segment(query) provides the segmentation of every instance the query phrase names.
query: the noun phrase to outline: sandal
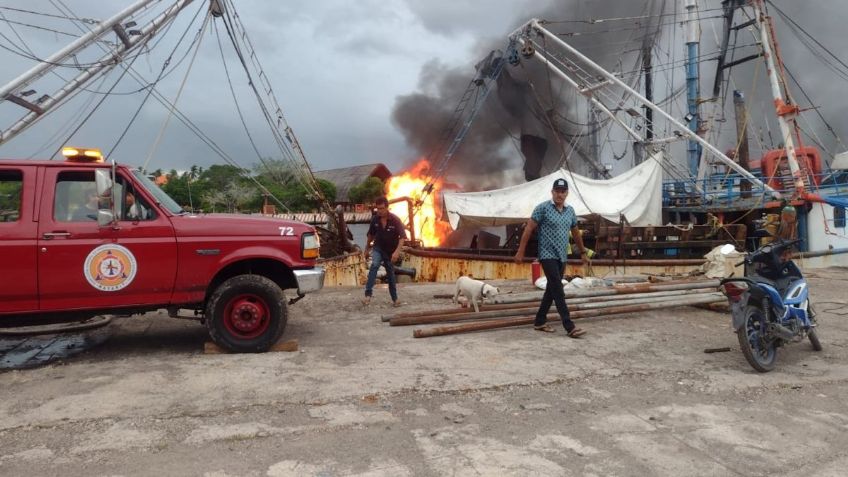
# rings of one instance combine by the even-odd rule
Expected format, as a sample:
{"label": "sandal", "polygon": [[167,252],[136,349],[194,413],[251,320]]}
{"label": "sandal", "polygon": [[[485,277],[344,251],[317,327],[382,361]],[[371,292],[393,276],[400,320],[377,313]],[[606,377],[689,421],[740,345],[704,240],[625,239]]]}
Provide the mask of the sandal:
{"label": "sandal", "polygon": [[576,339],[580,338],[587,333],[583,330],[579,328],[574,328],[570,331],[569,331],[567,335],[571,338],[575,338]]}
{"label": "sandal", "polygon": [[534,326],[534,330],[542,332],[551,333],[555,332],[555,329],[549,325],[545,324],[545,325],[538,326]]}

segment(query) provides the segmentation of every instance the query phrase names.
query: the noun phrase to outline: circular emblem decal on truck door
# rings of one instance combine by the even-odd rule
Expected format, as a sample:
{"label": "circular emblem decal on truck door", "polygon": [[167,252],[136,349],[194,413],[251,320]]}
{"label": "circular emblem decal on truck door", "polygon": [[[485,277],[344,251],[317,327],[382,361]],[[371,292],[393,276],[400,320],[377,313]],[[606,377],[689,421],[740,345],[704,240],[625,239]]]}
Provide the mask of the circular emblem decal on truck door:
{"label": "circular emblem decal on truck door", "polygon": [[90,285],[101,291],[116,291],[124,288],[132,282],[137,272],[137,264],[134,256],[128,248],[115,244],[107,244],[96,247],[88,255],[84,264],[84,274]]}

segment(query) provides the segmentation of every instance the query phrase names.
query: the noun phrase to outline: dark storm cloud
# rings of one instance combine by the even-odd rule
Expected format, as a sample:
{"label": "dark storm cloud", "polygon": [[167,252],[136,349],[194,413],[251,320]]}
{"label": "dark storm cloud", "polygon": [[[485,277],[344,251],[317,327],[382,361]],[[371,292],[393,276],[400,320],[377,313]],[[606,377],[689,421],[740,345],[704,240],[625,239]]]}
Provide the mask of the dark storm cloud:
{"label": "dark storm cloud", "polygon": [[[506,0],[478,1],[449,0],[343,1],[318,0],[311,2],[235,2],[285,114],[316,170],[372,162],[384,162],[394,171],[429,150],[474,72],[473,65],[494,48],[505,48],[507,34],[532,16],[562,20],[640,14],[647,0],[616,0],[570,1]],[[245,167],[257,161],[233,106],[214,35],[208,32],[178,106]],[[472,172],[519,167],[518,155],[507,133],[516,136],[521,128],[492,94],[454,163],[457,171]],[[778,34],[788,66],[841,135],[846,132],[844,82],[825,67],[777,17]],[[835,53],[842,56],[843,28],[848,22],[848,9],[842,0],[795,1],[772,0]],[[112,96],[72,140],[73,144],[110,148],[144,98],[144,93]],[[177,169],[223,162],[174,118],[150,168]],[[1,157],[29,157],[74,119],[86,101],[101,96],[85,93],[0,149]],[[168,112],[151,99],[118,150],[119,159],[137,164],[144,159]],[[264,156],[279,156],[247,88],[247,81],[228,49],[230,73],[249,126]],[[165,57],[196,10],[207,3],[194,0],[154,52],[140,56],[134,66],[148,81],[157,76]],[[570,37],[569,41],[614,69],[620,52],[628,48],[629,31],[620,38],[601,36]],[[69,37],[19,26],[15,28],[42,58],[68,44]],[[75,0],[67,3],[79,17],[106,19],[132,1]],[[753,66],[734,68],[737,86],[768,104],[768,86],[760,69],[758,86],[752,88]],[[0,83],[7,82],[31,66],[32,62],[0,49]],[[165,97],[174,99],[186,62],[157,86]],[[57,13],[50,2],[6,0],[1,5]],[[0,106],[3,129],[23,113],[21,109],[4,101]],[[63,19],[39,19],[38,23],[76,33],[74,25]],[[60,80],[48,74],[37,87],[39,94],[56,90]],[[544,71],[531,61],[513,75],[520,80]],[[125,93],[139,88],[138,84],[126,77],[114,90]],[[107,90],[118,76],[114,71],[102,86],[89,84],[89,89]],[[704,65],[703,92],[710,89],[709,63]],[[701,10],[716,8],[718,0],[701,1]],[[8,18],[23,21],[34,19],[4,10]],[[542,104],[552,104],[545,87],[539,89]],[[771,112],[759,106],[752,115],[758,120]],[[569,110],[555,90],[556,107],[563,112]],[[18,42],[6,24],[0,23],[0,31]],[[703,45],[712,41],[712,31],[704,28]],[[558,159],[558,147],[552,142],[547,151]],[[71,77],[77,70],[67,67],[61,74]],[[733,128],[731,115],[724,128]],[[682,67],[678,68],[675,78],[682,78]],[[805,102],[796,89],[795,98]],[[682,45],[675,56],[681,59]]]}
{"label": "dark storm cloud", "polygon": [[[491,49],[504,48],[508,32],[532,17],[554,20],[569,20],[634,16],[660,12],[662,1],[617,1],[557,0],[540,6],[531,4],[507,13],[493,9],[481,13],[463,2],[414,3],[413,9],[428,28],[445,35],[455,35],[480,29],[482,25],[498,25],[502,34],[492,37],[490,28],[484,30],[489,36],[480,42],[466,65],[450,68],[436,61],[427,63],[421,70],[419,91],[398,97],[392,117],[409,144],[423,155],[432,149],[474,71],[471,66]],[[482,188],[474,179],[483,170],[521,166],[516,153],[504,145],[526,129],[528,111],[539,118],[545,108],[555,109],[559,115],[567,117],[573,105],[564,103],[558,92],[550,98],[544,71],[537,62],[524,61],[521,68],[507,69],[518,83],[510,92],[500,91],[493,95],[449,167],[448,176],[470,188]],[[845,81],[832,72],[799,39],[773,6],[770,11],[775,19],[785,63],[838,134],[844,135],[848,127],[848,115],[844,114],[846,102]],[[844,1],[832,0],[811,3],[788,0],[773,0],[774,4],[837,55],[841,55],[844,25],[848,23],[848,9]],[[610,29],[603,35],[568,36],[565,40],[612,71],[630,70],[636,65],[625,63],[636,57],[626,53],[638,49],[647,36],[616,30],[615,23],[607,23],[599,29]],[[776,147],[780,141],[764,66],[753,62],[732,69],[735,86],[746,93],[752,113],[751,132],[768,140],[769,129]],[[701,53],[711,59],[716,50],[713,25],[720,31],[720,1],[700,1],[701,16],[707,19],[703,26]],[[806,112],[801,123],[807,130],[815,131],[827,147],[837,151],[846,147],[836,142],[813,112]],[[708,98],[711,94],[716,62],[709,60],[701,64],[701,98]],[[732,103],[728,103],[727,123],[718,123],[713,127],[722,129],[719,146],[727,148],[734,146]],[[683,79],[683,63],[676,63],[677,74],[660,65],[668,72],[656,75],[658,99],[664,95],[671,77],[676,76],[678,85]],[[547,169],[555,165],[562,150],[548,133]],[[663,34],[682,36],[682,28],[667,17],[660,26]],[[554,24],[551,29],[591,32],[599,27],[576,24]],[[665,13],[678,12],[677,22],[683,18],[682,5],[666,2]],[[804,106],[811,106],[794,84],[789,82],[795,100]],[[682,39],[670,47],[679,50],[671,56],[678,61],[683,58],[685,48]],[[639,19],[640,33],[658,30],[655,18],[652,26]],[[750,31],[742,30],[738,44],[753,43]],[[465,11],[466,23],[456,17],[439,13]],[[528,102],[527,77],[537,86]],[[685,105],[676,104],[672,115],[685,110]],[[670,44],[666,37],[662,46],[668,50]],[[740,49],[735,57],[744,56]]]}
{"label": "dark storm cloud", "polygon": [[[287,118],[315,170],[379,161],[396,170],[402,158],[412,155],[388,119],[394,96],[413,88],[422,59],[436,56],[448,42],[425,30],[402,3],[373,2],[236,2],[238,13]],[[177,106],[244,167],[259,160],[247,140],[232,100],[214,33],[205,33],[203,44]],[[43,157],[55,150],[68,132],[59,135],[65,125],[78,119],[82,107],[93,96],[85,92],[13,140],[0,146],[1,157]],[[76,144],[110,149],[145,96],[143,92],[132,95],[113,95],[70,140]],[[172,119],[151,168],[184,169],[193,164],[204,166],[223,161],[174,118]],[[249,89],[246,79],[229,46],[223,26],[218,19],[231,77],[244,115],[264,157],[280,157]],[[119,160],[141,164],[167,115],[167,109],[151,98],[117,151]],[[135,62],[134,67],[149,81],[156,77],[167,55],[197,9],[206,7],[207,1],[195,0],[178,18],[171,31],[156,38],[162,44]],[[16,26],[37,56],[46,57],[74,39],[57,34]],[[77,16],[103,20],[130,4],[130,0],[118,2],[82,0],[67,3]],[[5,83],[31,67],[35,63],[0,49],[0,83]],[[9,18],[78,33],[71,22],[3,10]],[[172,101],[189,61],[183,61],[180,68],[157,84],[157,90]],[[21,109],[7,102],[0,105],[0,127],[6,128],[24,113]],[[1,5],[55,14],[59,13],[51,5],[14,0]],[[61,82],[50,74],[34,85],[40,94],[54,92]],[[126,92],[140,88],[131,78],[125,76],[114,92]],[[122,71],[116,67],[102,86],[86,85],[90,89],[107,90]],[[68,79],[78,72],[71,67],[59,71]],[[0,21],[0,31],[14,39],[12,30]],[[42,143],[55,136],[54,146],[40,151]],[[170,1],[156,4],[160,10]]]}
{"label": "dark storm cloud", "polygon": [[[448,167],[448,177],[470,189],[486,188],[496,184],[480,183],[480,172],[518,167],[515,150],[505,149],[505,143],[523,134],[548,136],[548,152],[545,160],[548,169],[557,162],[564,150],[549,133],[544,117],[557,109],[563,117],[568,115],[570,105],[562,103],[558,96],[559,86],[552,86],[550,76],[539,62],[524,60],[520,67],[507,67],[507,76],[502,77],[497,93],[491,95],[485,109],[477,118],[471,130]],[[512,12],[509,27],[503,29],[501,36],[481,41],[475,49],[477,57],[464,67],[447,68],[438,62],[428,62],[421,70],[419,92],[398,97],[392,117],[410,144],[424,156],[438,144],[441,131],[449,121],[456,105],[474,74],[473,64],[495,49],[505,50],[509,32],[534,16],[549,21],[641,15],[662,3],[648,0],[628,2],[560,0]],[[612,61],[618,60],[622,40],[633,37],[633,31],[620,31],[605,35],[601,44],[597,35],[571,37],[567,40],[577,48],[592,47],[588,54],[609,66],[609,54],[614,53]],[[435,15],[436,7],[420,7],[416,9],[424,23],[438,32],[451,33],[460,27],[450,22],[439,22]],[[583,27],[572,24],[553,24],[550,29],[560,31],[567,25],[572,33],[583,31]],[[466,4],[459,2],[457,9],[466,8]],[[503,25],[505,18],[500,16],[497,21]]]}

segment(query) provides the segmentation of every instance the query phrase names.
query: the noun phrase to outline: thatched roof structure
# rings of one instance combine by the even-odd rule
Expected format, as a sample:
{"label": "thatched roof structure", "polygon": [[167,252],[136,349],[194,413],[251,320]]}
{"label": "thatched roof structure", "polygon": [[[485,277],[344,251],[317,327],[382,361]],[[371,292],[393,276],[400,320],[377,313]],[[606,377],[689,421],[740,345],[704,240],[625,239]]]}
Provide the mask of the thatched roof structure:
{"label": "thatched roof structure", "polygon": [[336,187],[336,203],[349,203],[349,192],[352,187],[360,184],[365,181],[368,177],[378,177],[382,182],[393,176],[388,168],[382,163],[374,163],[342,168],[332,169],[314,172],[314,176],[319,179],[323,179],[333,183]]}

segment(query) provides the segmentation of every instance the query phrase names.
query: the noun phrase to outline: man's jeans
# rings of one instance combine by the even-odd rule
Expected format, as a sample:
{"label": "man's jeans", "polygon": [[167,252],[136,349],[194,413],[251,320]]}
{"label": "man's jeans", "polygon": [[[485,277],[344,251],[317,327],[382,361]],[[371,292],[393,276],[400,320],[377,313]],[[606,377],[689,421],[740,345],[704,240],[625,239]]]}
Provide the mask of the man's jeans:
{"label": "man's jeans", "polygon": [[538,311],[534,323],[535,326],[541,326],[545,324],[547,320],[547,315],[552,302],[556,304],[556,308],[561,318],[563,325],[567,332],[569,332],[576,327],[570,317],[565,300],[563,287],[561,281],[563,277],[563,264],[560,260],[554,259],[543,259],[539,261],[544,271],[547,281],[547,285]]}
{"label": "man's jeans", "polygon": [[387,275],[390,295],[393,302],[398,300],[396,285],[396,279],[390,253],[386,253],[375,247],[371,253],[371,264],[369,269],[365,292],[365,297],[371,297],[373,293],[373,287],[375,283],[378,270],[381,264],[384,266]]}

